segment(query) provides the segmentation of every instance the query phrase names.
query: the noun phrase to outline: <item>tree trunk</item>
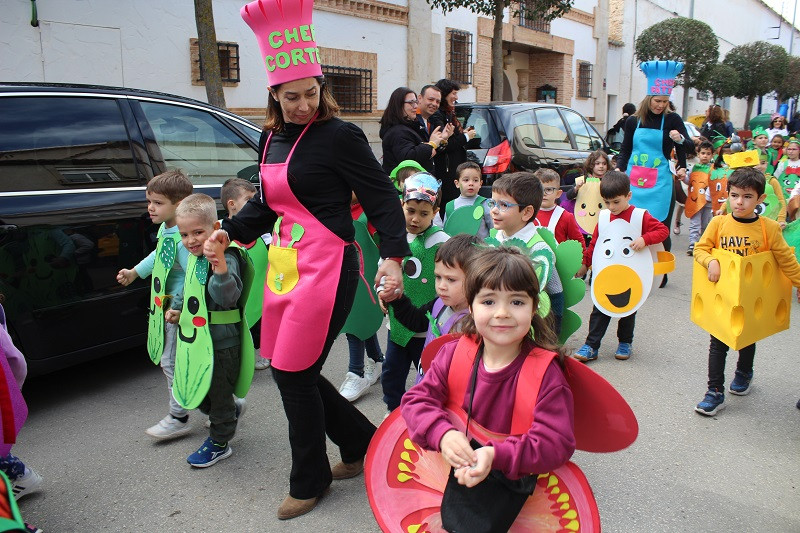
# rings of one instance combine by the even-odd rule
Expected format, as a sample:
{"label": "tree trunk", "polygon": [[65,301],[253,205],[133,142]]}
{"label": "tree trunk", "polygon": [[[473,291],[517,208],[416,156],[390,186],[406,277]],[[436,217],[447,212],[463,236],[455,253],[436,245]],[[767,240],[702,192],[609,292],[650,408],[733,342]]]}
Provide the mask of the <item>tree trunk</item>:
{"label": "tree trunk", "polygon": [[217,107],[226,108],[224,93],[221,78],[218,47],[216,37],[212,5],[212,0],[194,0],[196,25],[197,27],[199,51],[203,69],[203,77],[205,85],[208,103]]}
{"label": "tree trunk", "polygon": [[495,0],[494,23],[492,45],[492,100],[498,101],[503,99],[503,61],[502,38],[503,13],[504,5],[503,0]]}
{"label": "tree trunk", "polygon": [[748,96],[747,99],[746,111],[744,123],[744,129],[749,129],[749,122],[755,97],[753,96]]}

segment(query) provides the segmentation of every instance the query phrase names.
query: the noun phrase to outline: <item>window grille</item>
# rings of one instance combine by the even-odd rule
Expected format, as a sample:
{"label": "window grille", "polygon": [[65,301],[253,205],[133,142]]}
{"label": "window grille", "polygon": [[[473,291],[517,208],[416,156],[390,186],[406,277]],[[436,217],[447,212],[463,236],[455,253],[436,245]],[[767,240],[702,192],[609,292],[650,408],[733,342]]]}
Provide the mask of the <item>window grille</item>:
{"label": "window grille", "polygon": [[449,40],[450,39],[448,66],[448,78],[461,85],[472,85],[472,33],[460,30],[450,30]]}
{"label": "window grille", "polygon": [[[218,47],[221,81],[237,83],[240,81],[239,58],[239,47],[237,43],[223,42],[217,42]],[[199,70],[199,80],[204,82],[204,74],[202,58],[198,52]]]}
{"label": "window grille", "polygon": [[368,69],[326,65],[322,65],[322,70],[329,88],[343,113],[372,113],[372,70]]}
{"label": "window grille", "polygon": [[709,91],[697,91],[696,98],[699,101],[708,101],[710,97]]}
{"label": "window grille", "polygon": [[589,63],[579,63],[578,70],[578,97],[591,98],[592,96],[592,74],[593,66]]}
{"label": "window grille", "polygon": [[534,0],[523,0],[519,2],[519,25],[526,28],[545,33],[550,33],[550,22],[540,18],[530,17],[530,13],[526,11],[528,7],[533,7]]}

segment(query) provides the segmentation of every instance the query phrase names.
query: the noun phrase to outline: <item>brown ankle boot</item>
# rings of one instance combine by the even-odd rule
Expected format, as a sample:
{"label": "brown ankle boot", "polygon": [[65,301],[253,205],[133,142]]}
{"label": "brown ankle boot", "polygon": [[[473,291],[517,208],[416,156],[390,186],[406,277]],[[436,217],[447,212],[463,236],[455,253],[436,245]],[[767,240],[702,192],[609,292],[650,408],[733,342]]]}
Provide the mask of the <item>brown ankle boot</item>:
{"label": "brown ankle boot", "polygon": [[281,520],[285,520],[297,517],[305,514],[313,510],[318,503],[319,497],[316,497],[308,499],[296,499],[289,495],[287,496],[278,508],[277,517]]}
{"label": "brown ankle boot", "polygon": [[331,470],[333,480],[341,480],[355,477],[362,473],[364,469],[364,460],[363,458],[353,463],[338,462]]}

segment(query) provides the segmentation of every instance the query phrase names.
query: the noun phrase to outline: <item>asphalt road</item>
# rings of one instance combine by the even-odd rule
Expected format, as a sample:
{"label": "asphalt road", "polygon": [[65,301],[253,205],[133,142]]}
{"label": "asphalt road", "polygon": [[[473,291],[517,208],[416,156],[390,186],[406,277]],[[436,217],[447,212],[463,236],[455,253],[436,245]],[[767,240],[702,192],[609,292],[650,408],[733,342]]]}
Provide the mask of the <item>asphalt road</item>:
{"label": "asphalt road", "polygon": [[[166,390],[161,370],[151,365],[144,348],[29,381],[24,388],[31,414],[13,451],[44,476],[43,490],[21,501],[23,516],[49,533],[112,531],[183,532],[378,531],[365,494],[363,477],[337,482],[312,513],[287,522],[277,521],[274,513],[288,490],[289,453],[286,422],[270,371],[258,371],[233,445],[234,456],[206,470],[191,469],[184,460],[207,436],[200,413],[189,417],[195,432],[180,440],[155,444],[143,431],[166,414]],[[584,471],[593,488],[606,532],[682,532],[763,531],[800,532],[800,411],[794,406],[800,396],[797,335],[800,319],[800,304],[792,305],[792,328],[758,343],[753,391],[748,397],[726,396],[727,407],[717,417],[705,418],[692,411],[705,392],[708,335],[689,321],[691,259],[683,255],[687,242],[686,234],[676,239],[677,267],[665,289],[655,290],[638,315],[633,357],[624,363],[613,358],[615,321],[592,368],[614,384],[630,403],[640,422],[640,437],[629,449],[613,454],[576,453],[573,459]],[[347,346],[343,338],[337,341],[324,372],[338,387],[347,369]],[[379,384],[357,402],[374,423],[381,422],[384,411]],[[573,349],[583,343],[586,325],[569,342]],[[590,302],[587,297],[577,308],[587,322]],[[731,357],[725,374],[730,381],[736,362]],[[339,460],[336,449],[329,449],[332,464]]]}

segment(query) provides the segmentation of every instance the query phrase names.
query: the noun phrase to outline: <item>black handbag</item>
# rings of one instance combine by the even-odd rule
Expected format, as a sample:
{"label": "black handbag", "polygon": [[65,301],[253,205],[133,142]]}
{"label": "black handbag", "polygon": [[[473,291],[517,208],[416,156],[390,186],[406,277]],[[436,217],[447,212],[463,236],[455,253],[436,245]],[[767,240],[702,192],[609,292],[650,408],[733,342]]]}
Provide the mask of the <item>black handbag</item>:
{"label": "black handbag", "polygon": [[[491,470],[489,475],[479,484],[471,488],[459,484],[454,474],[455,470],[452,466],[441,504],[442,527],[450,533],[507,533],[519,514],[526,501],[533,492],[538,477],[531,475],[512,481],[499,470]],[[469,436],[469,425],[478,367],[482,354],[482,347],[478,352],[472,374],[469,406],[465,433]],[[473,449],[483,446],[471,438],[470,443]]]}

